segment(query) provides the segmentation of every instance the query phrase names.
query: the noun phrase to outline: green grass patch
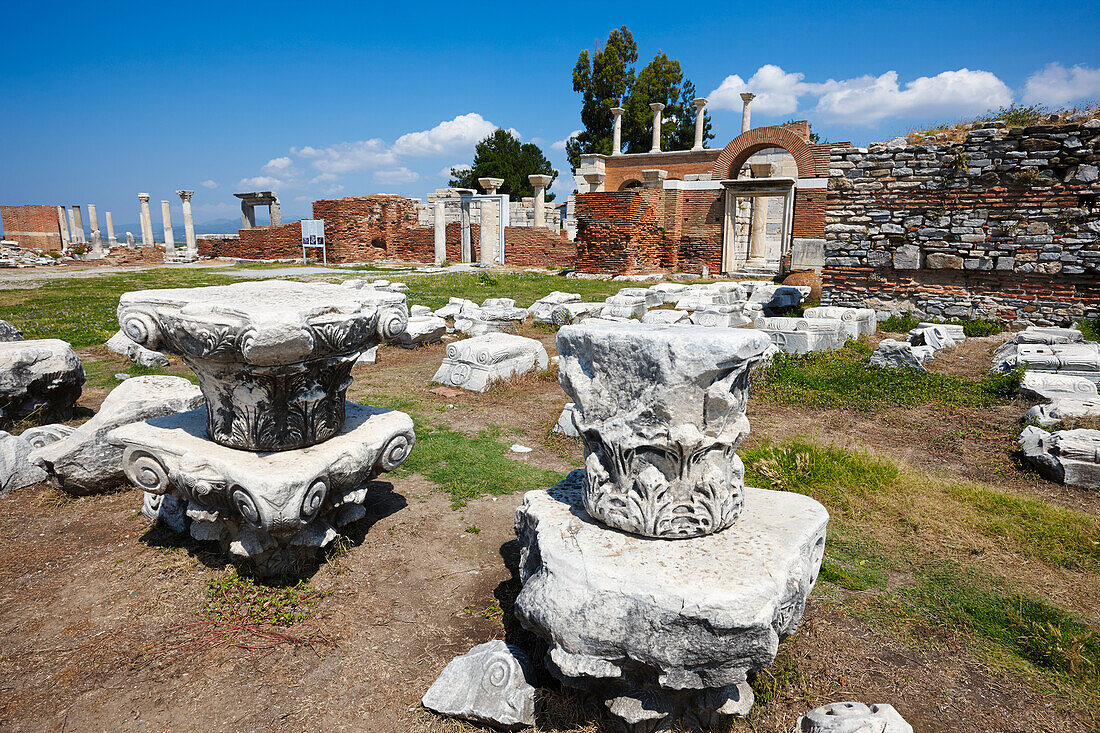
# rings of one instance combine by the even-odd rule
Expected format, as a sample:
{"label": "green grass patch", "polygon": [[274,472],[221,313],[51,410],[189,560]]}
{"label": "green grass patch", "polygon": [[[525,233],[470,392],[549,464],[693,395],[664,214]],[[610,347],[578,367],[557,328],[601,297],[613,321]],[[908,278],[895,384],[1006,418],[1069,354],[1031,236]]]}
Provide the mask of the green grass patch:
{"label": "green grass patch", "polygon": [[1077,325],[1085,340],[1093,342],[1100,342],[1100,319],[1082,319]]}
{"label": "green grass patch", "polygon": [[914,406],[932,404],[987,407],[1013,396],[1022,378],[1022,374],[988,375],[977,381],[957,376],[903,369],[883,369],[870,367],[867,362],[872,351],[867,341],[850,341],[840,350],[798,355],[778,354],[753,386],[753,397],[787,405],[870,410],[893,406]]}
{"label": "green grass patch", "polygon": [[461,297],[480,303],[491,297],[512,297],[519,306],[525,307],[555,290],[580,294],[584,301],[602,300],[626,287],[647,287],[650,283],[571,279],[555,275],[536,273],[489,272],[457,272],[427,275],[415,275],[401,278],[409,287],[408,296],[410,304],[424,305],[435,310],[445,305],[450,297]]}
{"label": "green grass patch", "polygon": [[950,320],[948,323],[954,325],[962,325],[965,337],[983,337],[996,335],[1004,331],[1005,327],[1003,323],[987,319]]}
{"label": "green grass patch", "polygon": [[1036,500],[1015,496],[976,484],[948,486],[947,494],[978,511],[976,530],[987,537],[1012,539],[1031,554],[1052,566],[1100,571],[1100,519],[1080,512],[1053,506]]}
{"label": "green grass patch", "polygon": [[907,333],[911,330],[918,327],[920,322],[917,318],[910,313],[907,313],[902,315],[892,316],[879,323],[879,330],[890,333]]}
{"label": "green grass patch", "polygon": [[995,582],[978,572],[947,563],[932,563],[916,571],[917,583],[901,589],[901,597],[913,618],[954,630],[967,631],[1010,651],[1037,666],[1064,674],[1074,682],[1092,685],[1100,678],[1100,641],[1095,627],[1047,603],[1012,590],[998,587]]}

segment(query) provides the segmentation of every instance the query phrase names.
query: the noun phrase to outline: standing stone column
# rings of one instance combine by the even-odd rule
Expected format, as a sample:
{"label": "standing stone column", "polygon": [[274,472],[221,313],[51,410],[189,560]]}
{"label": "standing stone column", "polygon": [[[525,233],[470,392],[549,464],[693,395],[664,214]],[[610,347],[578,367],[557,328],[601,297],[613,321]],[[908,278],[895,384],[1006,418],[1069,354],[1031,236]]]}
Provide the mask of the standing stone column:
{"label": "standing stone column", "polygon": [[655,153],[661,152],[661,137],[662,111],[666,106],[662,103],[652,103],[648,106],[654,111],[653,125],[652,146],[650,152]]}
{"label": "standing stone column", "polygon": [[142,247],[149,247],[153,246],[153,238],[150,209],[149,205],[150,199],[150,193],[139,193],[138,196],[140,203],[140,218],[142,242]]}
{"label": "standing stone column", "polygon": [[693,151],[700,151],[704,149],[703,145],[704,125],[704,109],[707,103],[707,99],[701,97],[693,100],[696,109],[695,132],[694,144],[692,148]]}
{"label": "standing stone column", "polygon": [[460,259],[462,263],[468,263],[472,262],[472,248],[470,199],[460,200],[460,216],[461,246]]}
{"label": "standing stone column", "polygon": [[111,212],[107,211],[105,214],[108,237],[108,244],[111,245],[117,244],[117,240],[114,233],[113,221]]}
{"label": "standing stone column", "polygon": [[242,215],[242,229],[249,229],[255,226],[255,217],[254,206],[247,199],[242,199],[241,205]]}
{"label": "standing stone column", "polygon": [[281,225],[281,204],[276,196],[269,205],[269,216],[270,226],[276,227]]}
{"label": "standing stone column", "polygon": [[70,232],[64,206],[57,206],[57,211],[62,248],[62,252],[67,252],[70,247]]}
{"label": "standing stone column", "polygon": [[611,110],[614,117],[613,126],[613,141],[611,154],[614,156],[622,155],[622,144],[621,140],[622,132],[622,116],[625,111],[623,107],[616,107]]}
{"label": "standing stone column", "polygon": [[179,190],[175,192],[180,196],[182,204],[185,232],[185,236],[187,255],[188,259],[193,260],[197,258],[197,243],[194,230],[193,220],[191,206],[191,201],[194,191],[183,190]]}
{"label": "standing stone column", "polygon": [[74,225],[75,240],[79,243],[87,243],[84,234],[82,215],[79,205],[73,205],[72,210]]}
{"label": "standing stone column", "polygon": [[100,229],[99,228],[99,224],[96,206],[93,204],[88,204],[89,226],[89,235]]}
{"label": "standing stone column", "polygon": [[104,255],[102,244],[102,238],[99,229],[92,229],[90,237],[92,248],[91,255],[93,259],[102,259]]}
{"label": "standing stone column", "polygon": [[529,175],[529,182],[534,188],[534,214],[533,227],[546,227],[545,200],[546,187],[552,182],[552,176],[548,175]]}
{"label": "standing stone column", "polygon": [[175,247],[174,238],[170,214],[169,202],[166,200],[162,200],[162,217],[164,230],[165,246],[165,251],[168,256],[174,254]]}
{"label": "standing stone column", "polygon": [[443,200],[437,200],[434,205],[434,264],[439,267],[446,259],[446,227],[445,206]]}
{"label": "standing stone column", "polygon": [[70,234],[70,242],[75,245],[75,244],[79,243],[76,232],[75,217],[71,207],[67,209],[67,215]]}
{"label": "standing stone column", "polygon": [[[496,264],[499,244],[498,201],[489,199],[484,199],[481,206],[480,251],[480,262],[483,267],[489,267]],[[503,179],[495,178],[480,178],[479,183],[489,196],[496,196],[498,187],[503,184]]]}
{"label": "standing stone column", "polygon": [[668,171],[660,169],[646,169],[641,172],[643,177],[642,186],[643,188],[659,190],[663,188],[663,181],[667,179]]}
{"label": "standing stone column", "polygon": [[755,98],[755,94],[746,92],[739,95],[743,101],[743,107],[741,131],[743,133],[750,129],[750,109],[751,101]]}
{"label": "standing stone column", "polygon": [[[745,266],[754,267],[761,267],[767,265],[767,220],[770,197],[755,196],[752,200],[752,209],[749,248],[749,256]],[[775,165],[770,163],[751,163],[750,168],[753,178],[768,178],[774,175]]]}

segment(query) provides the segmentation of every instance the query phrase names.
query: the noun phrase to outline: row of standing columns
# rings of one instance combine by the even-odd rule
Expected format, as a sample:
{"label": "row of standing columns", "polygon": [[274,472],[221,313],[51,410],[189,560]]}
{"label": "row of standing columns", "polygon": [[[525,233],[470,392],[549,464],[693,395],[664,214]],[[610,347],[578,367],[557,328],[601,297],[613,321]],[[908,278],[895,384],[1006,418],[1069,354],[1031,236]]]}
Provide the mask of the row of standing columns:
{"label": "row of standing columns", "polygon": [[[186,253],[187,259],[195,259],[197,255],[197,241],[195,233],[191,205],[191,200],[194,190],[179,190],[175,193],[180,196],[182,205]],[[150,208],[150,193],[139,193],[142,245],[147,247],[153,246],[154,242]],[[175,241],[169,204],[169,200],[161,200],[161,207],[166,253],[171,254],[175,251]]]}
{"label": "row of standing columns", "polygon": [[[703,144],[705,117],[705,109],[708,99],[700,97],[693,100],[696,110],[694,137],[692,151],[700,151],[704,149]],[[653,113],[651,153],[661,153],[661,132],[664,104],[655,102],[649,105]],[[621,107],[615,107],[611,109],[613,117],[612,156],[622,156],[622,119],[625,109]],[[741,133],[747,131],[750,126],[750,103],[756,96],[751,93],[741,93],[743,102],[742,125]]]}
{"label": "row of standing columns", "polygon": [[[94,204],[88,204],[88,211],[90,240],[85,238],[81,205],[74,205],[66,210],[64,206],[57,206],[58,221],[63,251],[67,252],[74,246],[92,245],[92,256],[97,258],[103,256],[103,240],[99,224],[97,208]],[[180,190],[175,193],[180,196],[183,210],[186,250],[188,258],[193,259],[197,256],[197,244],[190,201],[194,191]],[[151,194],[139,193],[142,245],[148,247],[153,246],[154,242],[149,203]],[[166,249],[170,252],[174,251],[175,245],[168,200],[161,200]],[[112,212],[105,211],[108,247],[118,244],[114,229]],[[133,247],[132,238],[128,237],[127,245]]]}
{"label": "row of standing columns", "polygon": [[[499,243],[500,233],[498,228],[500,218],[499,199],[482,199],[481,204],[481,219],[479,243],[481,266],[491,266],[497,262],[496,250]],[[446,261],[446,225],[445,206],[442,201],[437,201],[434,206],[433,214],[434,234],[434,260],[437,267]],[[534,227],[546,227],[546,189],[552,181],[552,176],[535,174],[529,176],[529,181],[534,189]],[[499,188],[503,183],[503,179],[495,178],[480,178],[479,182],[487,196],[496,196]],[[460,215],[464,232],[469,230],[468,209],[463,205]]]}

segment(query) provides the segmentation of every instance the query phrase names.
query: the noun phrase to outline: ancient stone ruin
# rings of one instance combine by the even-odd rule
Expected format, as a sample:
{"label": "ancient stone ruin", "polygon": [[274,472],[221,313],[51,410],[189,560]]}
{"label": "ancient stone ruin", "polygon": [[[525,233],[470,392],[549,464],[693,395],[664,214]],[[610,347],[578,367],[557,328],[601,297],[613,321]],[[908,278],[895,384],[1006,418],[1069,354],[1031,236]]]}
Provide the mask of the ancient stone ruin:
{"label": "ancient stone ruin", "polygon": [[235,562],[249,561],[262,576],[294,572],[337,536],[334,528],[362,518],[367,481],[402,464],[415,442],[411,418],[403,413],[345,402],[350,372],[360,353],[402,332],[408,317],[403,295],[384,291],[358,291],[331,285],[270,281],[204,288],[142,291],[123,294],[117,314],[125,335],[144,347],[178,355],[198,374],[205,407],[121,427],[110,433],[111,442],[123,448],[123,465],[129,480],[155,498],[145,503],[181,531],[188,529],[195,539],[219,541]]}
{"label": "ancient stone ruin", "polygon": [[574,419],[585,446],[586,466],[550,490],[528,492],[516,515],[522,589],[514,606],[517,619],[549,644],[546,666],[563,684],[594,693],[630,730],[651,730],[676,723],[707,728],[732,715],[747,715],[754,701],[746,676],[773,662],[779,640],[796,630],[822,561],[828,513],[819,503],[802,495],[743,487],[743,467],[735,451],[750,429],[745,415],[748,372],[766,353],[770,340],[761,332],[592,321],[558,331],[560,381],[575,403]]}

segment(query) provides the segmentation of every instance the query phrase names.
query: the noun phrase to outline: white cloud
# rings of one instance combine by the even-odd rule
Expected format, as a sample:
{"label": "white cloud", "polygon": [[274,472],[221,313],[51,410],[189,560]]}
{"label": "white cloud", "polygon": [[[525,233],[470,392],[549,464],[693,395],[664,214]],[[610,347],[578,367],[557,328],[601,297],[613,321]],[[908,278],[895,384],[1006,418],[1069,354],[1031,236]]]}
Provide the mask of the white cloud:
{"label": "white cloud", "polygon": [[308,146],[300,149],[291,148],[290,153],[311,160],[314,168],[330,176],[329,180],[337,174],[395,164],[396,158],[391,149],[379,137],[363,141],[345,142],[319,149]]}
{"label": "white cloud", "polygon": [[920,77],[901,86],[898,82],[898,72],[889,71],[877,77],[868,75],[838,82],[831,80],[822,85],[825,90],[818,100],[815,112],[831,119],[842,120],[850,124],[873,124],[887,117],[915,117],[928,118],[972,115],[1012,103],[1012,94],[1007,85],[991,72],[963,68],[955,71],[945,71],[933,77]]}
{"label": "white cloud", "polygon": [[207,180],[200,183],[199,185],[209,189],[214,189],[218,187],[218,183],[213,180]]}
{"label": "white cloud", "polygon": [[757,95],[752,104],[752,110],[768,115],[789,115],[801,109],[804,113],[808,107],[799,103],[803,97],[816,98],[815,113],[825,118],[850,124],[874,124],[887,117],[947,117],[974,114],[1012,103],[1012,94],[1007,85],[991,72],[963,68],[899,84],[897,71],[888,71],[878,76],[868,75],[842,80],[829,79],[823,82],[806,82],[804,74],[784,71],[780,66],[769,64],[761,67],[746,81],[737,75],[728,76],[708,97],[711,106],[718,109],[741,110],[740,92],[749,91]]}
{"label": "white cloud", "polygon": [[707,95],[708,105],[717,109],[741,110],[743,103],[739,95],[743,92],[751,92],[757,95],[752,104],[753,110],[766,114],[779,115],[790,114],[798,108],[798,97],[812,93],[814,86],[803,81],[804,75],[800,73],[788,73],[777,65],[767,64],[762,66],[746,81],[736,74],[727,76],[716,89]]}
{"label": "white cloud", "polygon": [[293,162],[289,157],[284,156],[271,159],[263,166],[263,170],[268,173],[276,173],[287,170],[292,166]]}
{"label": "white cloud", "polygon": [[443,168],[438,172],[438,176],[444,178],[450,178],[452,169],[458,171],[464,171],[469,170],[473,167],[470,164],[460,163],[451,166],[447,166]]}
{"label": "white cloud", "polygon": [[1100,96],[1100,69],[1077,65],[1068,69],[1054,61],[1042,70],[1034,73],[1027,78],[1023,94],[1023,102],[1027,104],[1042,104],[1056,106],[1064,105],[1071,102]]}
{"label": "white cloud", "polygon": [[568,140],[572,139],[578,136],[582,131],[578,129],[573,131],[563,139],[552,143],[550,147],[554,150],[565,150]]}
{"label": "white cloud", "polygon": [[274,190],[282,187],[284,182],[279,179],[271,176],[257,176],[249,178],[242,178],[239,183],[239,187],[246,189],[261,190]]}
{"label": "white cloud", "polygon": [[418,173],[403,166],[395,169],[376,171],[373,175],[373,180],[378,183],[397,185],[411,183],[419,179]]}
{"label": "white cloud", "polygon": [[431,129],[403,134],[397,139],[392,148],[393,154],[413,156],[461,153],[472,149],[476,143],[494,131],[498,126],[486,120],[479,113],[468,113],[440,123]]}

